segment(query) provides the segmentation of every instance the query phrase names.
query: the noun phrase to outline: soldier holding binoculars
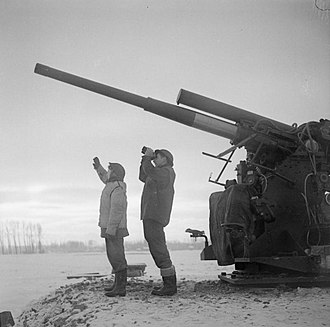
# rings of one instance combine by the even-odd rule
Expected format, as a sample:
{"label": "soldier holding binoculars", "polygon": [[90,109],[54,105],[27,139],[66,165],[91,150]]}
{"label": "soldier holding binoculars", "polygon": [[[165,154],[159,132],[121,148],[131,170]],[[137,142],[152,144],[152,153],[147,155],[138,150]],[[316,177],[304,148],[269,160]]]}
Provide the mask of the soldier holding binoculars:
{"label": "soldier holding binoculars", "polygon": [[160,296],[167,295],[173,295],[177,292],[175,268],[172,263],[169,252],[167,248],[164,228],[168,225],[172,208],[174,193],[174,189],[175,173],[173,167],[173,156],[168,150],[162,149],[153,151],[151,148],[143,147],[142,152],[143,154],[140,167],[139,178],[144,184],[141,201],[141,219],[143,223],[144,237],[148,244],[150,252],[156,265],[160,270],[163,281],[163,285],[161,288],[155,287],[151,294]]}

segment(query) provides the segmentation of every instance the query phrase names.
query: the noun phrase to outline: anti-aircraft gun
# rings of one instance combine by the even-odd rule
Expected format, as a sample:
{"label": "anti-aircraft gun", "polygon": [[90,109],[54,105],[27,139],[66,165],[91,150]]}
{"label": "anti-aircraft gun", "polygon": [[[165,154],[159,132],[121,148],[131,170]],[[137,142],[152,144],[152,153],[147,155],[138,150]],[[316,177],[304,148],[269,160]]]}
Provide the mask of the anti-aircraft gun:
{"label": "anti-aircraft gun", "polygon": [[[204,154],[225,161],[224,165],[218,177],[213,181],[225,189],[211,194],[209,202],[210,209],[209,222],[211,245],[203,231],[187,229],[191,237],[205,237],[205,247],[201,254],[201,260],[216,260],[220,266],[235,264],[235,271],[231,274],[221,274],[218,278],[236,285],[285,284],[308,285],[330,285],[330,121],[325,119],[291,126],[188,91],[181,89],[178,96],[176,105],[141,96],[102,84],[46,66],[37,63],[35,69],[36,73],[142,108],[149,112],[230,140],[232,146],[217,155]],[[242,147],[246,148],[246,159],[237,164],[237,178],[221,183],[220,179],[235,150]],[[180,107],[179,104],[192,108]]]}

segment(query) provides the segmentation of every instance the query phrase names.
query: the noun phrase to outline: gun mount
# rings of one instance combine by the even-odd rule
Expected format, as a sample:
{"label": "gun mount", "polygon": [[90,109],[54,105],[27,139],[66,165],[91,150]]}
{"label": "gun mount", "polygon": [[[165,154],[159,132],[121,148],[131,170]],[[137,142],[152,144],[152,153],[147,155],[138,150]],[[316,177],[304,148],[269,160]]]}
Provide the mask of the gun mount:
{"label": "gun mount", "polygon": [[[300,126],[287,124],[184,90],[180,90],[176,104],[182,104],[203,112],[200,112],[150,98],[144,97],[102,84],[43,65],[37,64],[35,68],[36,73],[133,105],[168,119],[229,139],[232,146],[220,153],[208,156],[227,161],[215,182],[225,188],[210,195],[209,204],[210,209],[209,222],[211,245],[207,242],[201,256],[203,260],[216,260],[220,266],[235,264],[235,272],[229,276],[221,275],[220,279],[237,285],[270,284],[294,284],[321,285],[330,284],[330,121],[325,119],[305,123]],[[247,153],[246,158],[237,165],[237,179],[222,183],[218,182],[221,176],[235,150],[243,146]],[[191,229],[193,237],[206,237],[203,232]],[[228,153],[230,158],[224,158]]]}

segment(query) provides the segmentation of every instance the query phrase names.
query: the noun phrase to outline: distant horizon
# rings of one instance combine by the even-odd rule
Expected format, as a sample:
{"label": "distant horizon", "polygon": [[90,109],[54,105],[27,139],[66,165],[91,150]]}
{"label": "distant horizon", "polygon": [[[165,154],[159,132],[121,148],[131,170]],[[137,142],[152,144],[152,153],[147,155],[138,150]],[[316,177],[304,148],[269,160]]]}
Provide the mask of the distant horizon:
{"label": "distant horizon", "polygon": [[[13,244],[4,246],[2,245],[0,249],[0,255],[29,255],[34,254],[57,253],[63,253],[106,252],[104,240],[94,241],[90,240],[86,241],[74,241],[70,240],[65,242],[53,242],[49,244],[45,243],[40,243],[34,247],[18,246]],[[204,239],[196,239],[189,242],[169,241],[167,243],[169,250],[173,251],[180,250],[197,250],[202,251],[205,245]],[[125,241],[125,252],[143,252],[150,253],[148,245],[144,239],[139,241]]]}

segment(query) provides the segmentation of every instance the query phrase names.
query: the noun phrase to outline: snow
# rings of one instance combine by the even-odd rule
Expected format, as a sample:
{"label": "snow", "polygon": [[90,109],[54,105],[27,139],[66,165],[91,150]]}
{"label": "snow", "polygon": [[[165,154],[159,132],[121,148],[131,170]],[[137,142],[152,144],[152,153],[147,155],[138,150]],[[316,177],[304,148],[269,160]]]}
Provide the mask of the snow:
{"label": "snow", "polygon": [[109,298],[105,296],[103,288],[110,283],[107,279],[87,280],[58,288],[57,290],[34,302],[21,314],[16,322],[16,326],[39,326],[72,327],[85,326],[89,327],[114,326],[185,326],[265,326],[269,327],[294,326],[330,326],[330,288],[288,288],[283,286],[275,288],[252,288],[248,289],[232,286],[219,280],[205,280],[201,281],[183,278],[178,281],[178,293],[171,297],[158,297],[150,294],[154,284],[161,283],[159,279],[154,280],[144,276],[137,278],[129,278],[126,297]]}

